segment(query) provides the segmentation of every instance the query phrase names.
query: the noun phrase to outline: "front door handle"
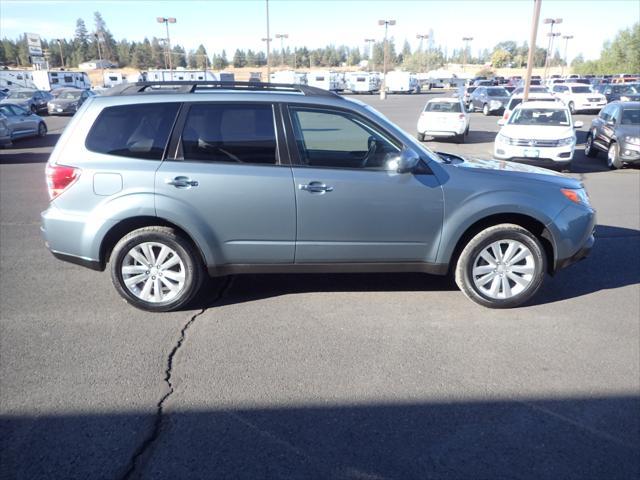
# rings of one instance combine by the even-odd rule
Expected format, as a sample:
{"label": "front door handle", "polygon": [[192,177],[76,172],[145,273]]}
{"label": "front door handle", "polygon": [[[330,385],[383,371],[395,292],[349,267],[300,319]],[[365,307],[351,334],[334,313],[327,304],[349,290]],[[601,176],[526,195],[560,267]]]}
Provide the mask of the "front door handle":
{"label": "front door handle", "polygon": [[192,180],[188,177],[184,176],[178,176],[172,179],[165,179],[165,183],[168,185],[171,185],[177,188],[187,188],[196,187],[200,184],[196,180]]}
{"label": "front door handle", "polygon": [[299,184],[298,187],[301,190],[307,191],[311,193],[324,193],[333,191],[333,187],[325,185],[324,183],[316,181],[305,184]]}

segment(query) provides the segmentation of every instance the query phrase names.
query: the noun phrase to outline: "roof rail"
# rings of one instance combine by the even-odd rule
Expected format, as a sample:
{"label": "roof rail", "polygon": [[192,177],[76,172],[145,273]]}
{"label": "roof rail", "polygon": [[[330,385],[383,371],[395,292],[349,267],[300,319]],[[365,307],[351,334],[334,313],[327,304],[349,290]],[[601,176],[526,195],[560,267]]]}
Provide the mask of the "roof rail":
{"label": "roof rail", "polygon": [[147,82],[125,83],[113,87],[103,92],[102,96],[128,95],[144,93],[189,93],[218,90],[259,91],[292,92],[299,92],[307,96],[316,96],[336,98],[341,98],[337,93],[306,85],[257,82],[225,81],[145,81]]}

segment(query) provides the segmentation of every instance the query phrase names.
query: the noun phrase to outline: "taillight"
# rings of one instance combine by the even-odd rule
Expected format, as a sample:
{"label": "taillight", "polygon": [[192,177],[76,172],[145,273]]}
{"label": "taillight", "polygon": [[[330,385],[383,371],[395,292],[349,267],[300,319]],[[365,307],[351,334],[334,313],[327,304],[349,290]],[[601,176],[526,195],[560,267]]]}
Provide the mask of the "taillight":
{"label": "taillight", "polygon": [[73,184],[80,177],[80,169],[62,165],[50,165],[48,164],[46,168],[46,176],[48,191],[51,201],[58,196]]}
{"label": "taillight", "polygon": [[458,118],[461,119],[465,119],[465,115],[461,113]]}
{"label": "taillight", "polygon": [[506,110],[503,116],[503,119],[506,120],[508,120],[509,116],[509,114]]}

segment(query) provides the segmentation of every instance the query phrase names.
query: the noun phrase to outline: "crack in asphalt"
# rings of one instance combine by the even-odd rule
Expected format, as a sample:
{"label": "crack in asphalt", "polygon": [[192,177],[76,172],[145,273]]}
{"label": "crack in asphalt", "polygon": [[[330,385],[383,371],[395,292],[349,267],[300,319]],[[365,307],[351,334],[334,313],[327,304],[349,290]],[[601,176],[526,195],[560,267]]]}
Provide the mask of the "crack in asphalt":
{"label": "crack in asphalt", "polygon": [[122,477],[122,480],[132,479],[138,465],[138,460],[145,454],[155,441],[159,438],[161,431],[164,413],[164,405],[168,398],[172,396],[175,391],[172,381],[173,367],[173,362],[174,358],[186,339],[186,334],[189,329],[195,322],[198,317],[202,315],[224,297],[231,285],[232,281],[232,277],[228,277],[209,306],[202,308],[202,310],[191,317],[183,326],[180,331],[180,335],[167,357],[167,366],[165,370],[164,382],[168,385],[168,390],[156,404],[156,411],[154,423],[150,433],[142,443],[136,450],[131,459],[128,467],[125,473]]}

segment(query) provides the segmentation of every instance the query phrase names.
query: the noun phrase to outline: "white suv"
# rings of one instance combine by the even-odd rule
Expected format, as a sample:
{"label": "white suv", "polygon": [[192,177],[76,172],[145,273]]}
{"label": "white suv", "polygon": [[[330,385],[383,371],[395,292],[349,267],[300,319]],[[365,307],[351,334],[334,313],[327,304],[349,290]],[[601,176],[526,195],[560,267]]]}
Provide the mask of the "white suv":
{"label": "white suv", "polygon": [[589,86],[579,83],[565,83],[552,86],[552,93],[568,107],[572,114],[581,111],[598,111],[607,104],[606,97],[602,94],[593,92]]}

